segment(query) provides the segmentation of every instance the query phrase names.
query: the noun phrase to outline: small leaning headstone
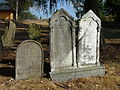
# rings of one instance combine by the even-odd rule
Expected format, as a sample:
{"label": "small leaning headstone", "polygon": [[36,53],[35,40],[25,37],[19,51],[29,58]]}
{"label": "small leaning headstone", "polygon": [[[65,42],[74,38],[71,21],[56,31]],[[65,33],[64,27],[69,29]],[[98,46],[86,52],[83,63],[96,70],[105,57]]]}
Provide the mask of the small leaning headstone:
{"label": "small leaning headstone", "polygon": [[6,30],[3,36],[2,35],[2,40],[3,46],[10,46],[14,44],[15,33],[16,27],[15,23],[13,21],[9,21],[9,25],[7,29],[6,27]]}
{"label": "small leaning headstone", "polygon": [[37,78],[42,76],[43,72],[43,62],[44,64],[43,58],[44,60],[43,50],[41,44],[36,41],[32,40],[27,40],[25,41],[24,41],[18,46],[16,54],[16,79],[24,79]]}

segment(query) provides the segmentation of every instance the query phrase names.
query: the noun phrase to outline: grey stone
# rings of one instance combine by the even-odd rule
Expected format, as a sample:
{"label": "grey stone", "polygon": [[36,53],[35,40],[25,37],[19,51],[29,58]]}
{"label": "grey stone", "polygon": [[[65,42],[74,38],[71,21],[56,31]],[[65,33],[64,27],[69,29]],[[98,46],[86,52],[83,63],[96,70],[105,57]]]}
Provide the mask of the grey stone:
{"label": "grey stone", "polygon": [[[62,9],[63,10],[58,11],[51,19],[50,17],[51,38],[51,43],[50,41],[51,49],[50,57],[51,61],[51,70],[50,75],[52,79],[52,80],[60,82],[61,81],[66,81],[70,79],[74,79],[77,78],[94,76],[99,75],[104,75],[105,71],[103,66],[100,65],[99,60],[99,39],[100,35],[101,21],[91,10],[86,14],[84,15],[80,21],[79,28],[80,26],[80,29],[78,33],[78,38],[77,57],[77,61],[76,59],[76,55],[75,50],[76,52],[75,41],[75,36],[74,21],[68,13]],[[87,55],[86,56],[86,57],[83,56]]]}
{"label": "grey stone", "polygon": [[16,54],[16,79],[24,79],[37,78],[42,76],[43,72],[43,64],[44,60],[43,62],[44,57],[43,54],[43,50],[41,44],[36,41],[32,40],[28,40],[24,41],[18,46]]}
{"label": "grey stone", "polygon": [[64,9],[62,9],[60,10],[53,15],[50,19],[50,30],[51,28],[50,33],[50,53],[51,67],[51,71],[53,71],[57,69],[62,68],[75,67],[76,65],[76,54],[75,39],[75,29],[74,27],[75,23],[73,17],[68,14]]}
{"label": "grey stone", "polygon": [[9,25],[7,29],[6,27],[6,30],[3,36],[2,35],[2,40],[3,46],[10,46],[14,44],[15,33],[16,27],[15,23],[13,21],[9,21]]}
{"label": "grey stone", "polygon": [[77,51],[78,49],[77,56],[77,61],[78,67],[86,66],[87,65],[89,66],[92,65],[90,66],[95,65],[99,65],[99,53],[100,45],[99,47],[100,41],[100,34],[101,24],[101,20],[96,16],[92,10],[89,11],[83,16],[79,22],[79,26],[80,28],[78,34],[78,44]]}
{"label": "grey stone", "polygon": [[76,55],[75,38],[75,23],[74,18],[67,13],[64,9],[62,9],[60,10],[53,15],[50,19],[50,52],[51,68],[51,77],[54,77],[52,76],[57,70],[59,73],[60,69],[61,67],[63,71],[65,69],[68,68],[75,68],[76,66]]}
{"label": "grey stone", "polygon": [[59,70],[61,71],[52,72],[51,78],[53,78],[51,79],[58,82],[65,81],[73,79],[81,78],[86,77],[97,76],[98,75],[99,76],[104,75],[105,71],[104,67],[100,66],[93,66],[91,67],[82,68],[78,68],[64,69]]}

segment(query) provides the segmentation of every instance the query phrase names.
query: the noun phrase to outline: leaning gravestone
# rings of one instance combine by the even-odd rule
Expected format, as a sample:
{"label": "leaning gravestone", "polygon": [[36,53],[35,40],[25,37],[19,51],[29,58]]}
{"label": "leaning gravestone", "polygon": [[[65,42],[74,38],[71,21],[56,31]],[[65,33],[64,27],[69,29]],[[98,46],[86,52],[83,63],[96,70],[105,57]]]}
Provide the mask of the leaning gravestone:
{"label": "leaning gravestone", "polygon": [[[50,19],[50,29],[51,27],[50,36],[51,34],[50,39],[50,52],[51,68],[51,77],[54,81],[55,80],[59,81],[65,78],[61,78],[63,77],[63,73],[67,72],[65,70],[69,68],[72,68],[76,67],[76,56],[75,39],[75,30],[74,26],[75,22],[74,23],[74,18],[67,13],[64,9],[62,9],[60,10],[53,15]],[[61,72],[62,71],[64,72]]]}
{"label": "leaning gravestone", "polygon": [[32,40],[27,40],[25,41],[24,41],[18,46],[16,54],[16,79],[27,79],[41,77],[43,73],[43,61],[44,63],[43,58],[43,52],[41,44],[36,41]]}
{"label": "leaning gravestone", "polygon": [[14,40],[16,27],[15,23],[13,21],[9,21],[9,25],[7,29],[6,27],[6,30],[3,36],[2,35],[2,40],[3,46],[10,46],[14,44]]}

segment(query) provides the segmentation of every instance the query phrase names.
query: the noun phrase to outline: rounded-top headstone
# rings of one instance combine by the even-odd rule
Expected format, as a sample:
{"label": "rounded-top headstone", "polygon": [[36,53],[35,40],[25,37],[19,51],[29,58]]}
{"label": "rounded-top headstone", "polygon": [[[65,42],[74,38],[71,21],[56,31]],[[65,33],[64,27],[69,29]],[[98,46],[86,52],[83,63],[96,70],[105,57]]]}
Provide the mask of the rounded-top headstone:
{"label": "rounded-top headstone", "polygon": [[16,54],[16,79],[24,79],[37,78],[42,76],[43,72],[43,61],[44,63],[43,58],[44,60],[43,50],[41,44],[36,41],[32,40],[27,40],[25,41],[24,41],[18,46]]}

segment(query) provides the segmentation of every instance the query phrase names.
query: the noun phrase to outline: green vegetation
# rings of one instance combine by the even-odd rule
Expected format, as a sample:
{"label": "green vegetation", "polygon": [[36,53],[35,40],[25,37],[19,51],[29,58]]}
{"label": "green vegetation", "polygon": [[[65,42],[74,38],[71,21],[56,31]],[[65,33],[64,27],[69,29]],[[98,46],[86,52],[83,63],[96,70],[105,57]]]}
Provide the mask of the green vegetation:
{"label": "green vegetation", "polygon": [[[103,21],[114,22],[119,22],[120,20],[120,16],[119,18],[120,14],[120,0],[36,0],[34,1],[38,1],[38,6],[42,7],[45,11],[46,12],[55,12],[53,11],[57,9],[54,9],[57,7],[57,3],[65,1],[67,3],[72,3],[74,7],[76,10],[76,16],[79,18],[81,15],[79,14],[83,14],[82,15],[89,10],[91,9],[99,16],[100,16]],[[48,8],[50,9],[47,9]]]}
{"label": "green vegetation", "polygon": [[[120,7],[120,0],[6,0],[11,3],[10,4],[14,10],[15,9],[17,12],[16,8],[17,10],[17,1],[18,3],[18,14],[21,15],[20,12],[21,13],[27,14],[25,15],[28,16],[28,13],[31,14],[27,11],[27,10],[34,5],[36,5],[36,6],[41,8],[44,12],[46,14],[50,13],[54,13],[56,11],[57,7],[57,3],[64,2],[68,3],[72,3],[74,8],[76,9],[76,15],[78,18],[89,10],[91,9],[99,16],[100,16],[103,21],[113,22],[116,21],[114,22],[119,22],[120,20],[120,9],[119,11]],[[32,17],[34,18],[32,19],[36,18],[33,16],[30,16],[30,20],[31,18]],[[33,3],[36,2],[38,3]],[[22,18],[21,16],[19,17]]]}
{"label": "green vegetation", "polygon": [[24,11],[19,14],[19,19],[22,20],[31,19],[29,20],[36,19],[37,19],[37,17],[29,12],[30,11]]}
{"label": "green vegetation", "polygon": [[28,30],[29,38],[33,40],[36,40],[40,42],[40,38],[41,34],[40,30],[40,26],[36,24],[32,23],[31,25],[30,23]]}
{"label": "green vegetation", "polygon": [[[26,16],[29,16],[26,19],[31,19],[31,18],[34,19],[36,17],[29,12],[28,11],[30,7],[32,7],[34,3],[34,0],[6,0],[7,2],[9,2],[9,5],[12,7],[12,9],[16,11],[16,20],[18,20],[18,16],[20,19],[25,19]],[[23,14],[25,14],[23,15]],[[22,17],[23,16],[23,17]]]}
{"label": "green vegetation", "polygon": [[14,11],[16,8],[16,1],[18,1],[19,13],[22,11],[25,11],[29,9],[29,7],[32,7],[34,3],[34,0],[5,0],[8,1],[10,5],[13,9]]}
{"label": "green vegetation", "polygon": [[120,0],[106,0],[105,4],[105,8],[106,14],[110,19],[111,17],[111,20],[119,22],[120,20],[120,16],[119,18],[120,14]]}

